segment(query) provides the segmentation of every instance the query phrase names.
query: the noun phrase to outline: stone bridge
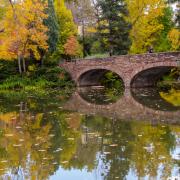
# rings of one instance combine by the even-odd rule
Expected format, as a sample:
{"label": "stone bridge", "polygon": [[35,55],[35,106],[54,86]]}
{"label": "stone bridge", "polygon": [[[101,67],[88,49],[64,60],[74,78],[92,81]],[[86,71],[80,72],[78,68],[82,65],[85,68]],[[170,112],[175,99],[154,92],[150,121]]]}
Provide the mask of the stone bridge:
{"label": "stone bridge", "polygon": [[104,117],[117,120],[134,121],[148,121],[154,124],[161,123],[176,124],[180,125],[180,109],[178,108],[174,110],[168,111],[155,108],[151,108],[139,102],[133,97],[132,92],[129,88],[127,88],[124,93],[124,94],[119,100],[114,103],[112,103],[104,105],[93,104],[89,102],[88,102],[81,97],[79,91],[77,90],[68,101],[64,104],[63,109],[66,110],[78,112],[87,115],[92,115]]}
{"label": "stone bridge", "polygon": [[170,71],[172,68],[180,66],[180,52],[168,52],[166,53],[153,53],[137,55],[132,55],[116,56],[104,58],[76,60],[69,62],[63,62],[59,65],[62,67],[68,72],[69,72],[73,80],[76,82],[77,86],[82,86],[99,85],[101,77],[108,71],[111,71],[117,74],[123,81],[125,87],[143,87],[154,86],[158,79],[164,74]]}

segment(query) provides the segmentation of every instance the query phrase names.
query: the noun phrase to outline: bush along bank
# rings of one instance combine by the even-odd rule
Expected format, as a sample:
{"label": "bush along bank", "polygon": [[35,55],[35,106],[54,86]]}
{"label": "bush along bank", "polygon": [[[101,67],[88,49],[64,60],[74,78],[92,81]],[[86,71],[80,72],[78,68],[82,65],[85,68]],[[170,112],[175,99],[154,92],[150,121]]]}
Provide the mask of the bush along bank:
{"label": "bush along bank", "polygon": [[33,65],[29,67],[27,73],[23,74],[20,75],[16,70],[16,65],[10,62],[9,63],[1,61],[0,62],[0,93],[3,93],[9,91],[21,91],[39,94],[39,93],[42,94],[42,92],[48,89],[58,89],[61,91],[65,91],[69,92],[73,90],[74,84],[69,75],[65,70],[61,68],[56,65],[50,65],[40,66],[38,67]]}

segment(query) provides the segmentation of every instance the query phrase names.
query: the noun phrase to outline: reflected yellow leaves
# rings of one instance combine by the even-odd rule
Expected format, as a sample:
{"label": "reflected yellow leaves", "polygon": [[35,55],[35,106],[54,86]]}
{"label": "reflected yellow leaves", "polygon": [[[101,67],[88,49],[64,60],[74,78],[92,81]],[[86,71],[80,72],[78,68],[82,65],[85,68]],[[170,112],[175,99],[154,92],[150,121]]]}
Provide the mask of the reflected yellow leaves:
{"label": "reflected yellow leaves", "polygon": [[7,123],[11,123],[12,121],[16,120],[16,119],[18,115],[16,112],[7,112],[9,113],[0,114],[0,121],[3,121]]}
{"label": "reflected yellow leaves", "polygon": [[173,105],[177,107],[180,106],[180,90],[173,89],[169,90],[166,94],[165,92],[160,92],[160,96],[168,102]]}

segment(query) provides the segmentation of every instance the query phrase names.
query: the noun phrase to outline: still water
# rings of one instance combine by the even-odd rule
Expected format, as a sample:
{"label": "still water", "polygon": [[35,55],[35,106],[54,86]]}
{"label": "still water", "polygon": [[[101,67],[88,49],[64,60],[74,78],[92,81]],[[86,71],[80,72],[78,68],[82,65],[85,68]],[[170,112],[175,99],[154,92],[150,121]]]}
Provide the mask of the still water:
{"label": "still water", "polygon": [[32,179],[43,180],[47,179],[54,180],[121,180],[125,179],[129,180],[144,179],[160,179],[164,180],[174,176],[180,177],[180,91],[173,89],[165,92],[161,92],[156,89],[139,89],[125,90],[124,94],[120,93],[113,89],[105,89],[100,86],[95,88],[82,88],[70,95],[66,95],[59,94],[59,91],[54,90],[41,96],[19,94],[19,92],[15,92],[11,94],[4,94],[0,96],[0,179],[4,180],[8,179],[17,180]]}

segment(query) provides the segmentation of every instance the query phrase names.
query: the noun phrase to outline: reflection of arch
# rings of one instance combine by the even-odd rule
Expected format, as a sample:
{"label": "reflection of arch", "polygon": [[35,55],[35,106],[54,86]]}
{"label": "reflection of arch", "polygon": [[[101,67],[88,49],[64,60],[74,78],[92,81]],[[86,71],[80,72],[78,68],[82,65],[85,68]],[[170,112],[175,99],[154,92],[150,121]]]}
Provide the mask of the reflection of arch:
{"label": "reflection of arch", "polygon": [[105,73],[110,72],[112,72],[118,75],[121,80],[123,81],[123,79],[119,74],[107,69],[99,68],[95,68],[97,69],[93,69],[81,72],[81,73],[78,78],[78,86],[91,86],[100,85],[100,82],[102,78],[105,74]]}
{"label": "reflection of arch", "polygon": [[175,111],[180,110],[180,107],[178,107],[174,106],[166,101],[162,98],[161,97],[159,93],[158,89],[154,88],[132,88],[131,90],[131,94],[135,101],[139,102],[138,103],[143,105],[147,107],[148,108],[155,110],[164,111]]}
{"label": "reflection of arch", "polygon": [[147,67],[143,69],[141,70],[143,71],[138,71],[138,73],[134,75],[131,79],[131,81],[130,86],[133,87],[151,87],[155,86],[158,80],[164,75],[169,72],[171,72],[169,71],[177,66],[157,66],[155,67]]}
{"label": "reflection of arch", "polygon": [[165,111],[157,110],[147,107],[140,103],[135,100],[128,89],[125,89],[125,92],[122,98],[120,98],[117,102],[106,105],[100,105],[92,104],[86,101],[80,96],[78,92],[75,92],[69,100],[69,101],[64,104],[63,108],[67,110],[74,111],[76,111],[83,114],[90,115],[99,115],[103,117],[119,119],[127,120],[127,121],[131,120],[144,121],[150,121],[154,123],[157,123],[161,121],[164,122],[175,124],[180,124],[180,118],[179,120],[180,114],[180,110],[174,111]]}

